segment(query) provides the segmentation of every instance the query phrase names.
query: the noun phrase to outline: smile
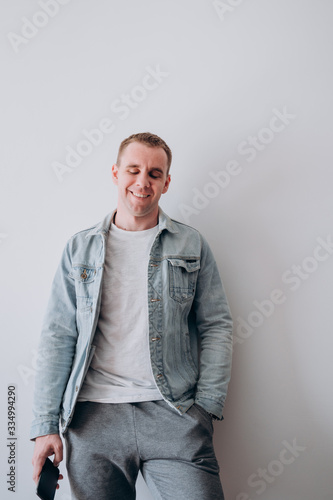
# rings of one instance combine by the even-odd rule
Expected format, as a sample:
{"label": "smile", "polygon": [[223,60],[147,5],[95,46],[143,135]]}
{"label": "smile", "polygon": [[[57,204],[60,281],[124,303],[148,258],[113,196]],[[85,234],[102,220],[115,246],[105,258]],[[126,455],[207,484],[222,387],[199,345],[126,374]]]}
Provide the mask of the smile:
{"label": "smile", "polygon": [[149,195],[139,193],[131,192],[133,195],[139,198],[147,198]]}

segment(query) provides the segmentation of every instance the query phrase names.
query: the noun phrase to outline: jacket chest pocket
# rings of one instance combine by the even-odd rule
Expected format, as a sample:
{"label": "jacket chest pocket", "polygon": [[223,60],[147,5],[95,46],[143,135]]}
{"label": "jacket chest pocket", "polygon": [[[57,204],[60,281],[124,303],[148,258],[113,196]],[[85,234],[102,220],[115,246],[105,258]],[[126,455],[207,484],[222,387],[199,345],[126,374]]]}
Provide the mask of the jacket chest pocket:
{"label": "jacket chest pocket", "polygon": [[199,259],[193,260],[178,259],[174,258],[175,259],[168,259],[169,277],[169,289],[170,297],[180,303],[190,300],[194,297],[198,272],[200,268],[200,263]]}
{"label": "jacket chest pocket", "polygon": [[96,268],[92,267],[78,266],[73,266],[69,274],[69,276],[75,280],[75,284],[77,304],[77,308],[78,312],[92,311],[91,310],[93,302],[94,292],[94,283],[96,275]]}

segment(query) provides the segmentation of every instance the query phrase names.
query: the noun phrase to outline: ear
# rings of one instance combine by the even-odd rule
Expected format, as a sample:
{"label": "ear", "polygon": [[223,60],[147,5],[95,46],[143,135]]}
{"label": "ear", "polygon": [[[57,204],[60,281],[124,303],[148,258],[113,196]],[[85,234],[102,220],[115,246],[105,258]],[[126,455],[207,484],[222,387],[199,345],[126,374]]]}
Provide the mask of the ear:
{"label": "ear", "polygon": [[118,185],[118,166],[115,164],[113,164],[112,167],[112,180],[115,185]]}
{"label": "ear", "polygon": [[162,194],[166,193],[168,191],[169,185],[171,181],[171,177],[172,176],[168,175],[166,180],[165,183],[164,187],[162,191]]}

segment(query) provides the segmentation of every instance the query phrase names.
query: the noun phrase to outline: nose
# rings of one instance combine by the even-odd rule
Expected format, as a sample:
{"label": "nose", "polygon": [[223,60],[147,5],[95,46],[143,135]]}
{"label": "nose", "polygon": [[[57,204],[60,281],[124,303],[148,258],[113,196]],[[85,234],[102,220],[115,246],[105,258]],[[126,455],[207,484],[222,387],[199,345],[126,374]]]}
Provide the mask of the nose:
{"label": "nose", "polygon": [[137,186],[142,188],[149,187],[150,185],[150,181],[149,177],[146,172],[142,172],[136,177],[137,183],[136,181]]}

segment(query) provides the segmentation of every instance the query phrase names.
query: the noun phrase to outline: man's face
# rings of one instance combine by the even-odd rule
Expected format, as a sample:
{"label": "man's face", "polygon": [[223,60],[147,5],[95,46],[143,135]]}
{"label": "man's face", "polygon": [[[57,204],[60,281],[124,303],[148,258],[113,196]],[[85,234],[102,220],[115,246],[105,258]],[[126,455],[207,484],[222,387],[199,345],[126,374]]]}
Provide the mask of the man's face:
{"label": "man's face", "polygon": [[133,142],[128,145],[123,152],[120,159],[120,165],[112,165],[112,175],[113,181],[118,187],[118,211],[121,211],[123,216],[132,217],[150,217],[158,215],[158,203],[161,195],[167,191],[170,183],[170,177],[167,173],[168,168],[167,163],[167,156],[164,150],[159,147],[150,147],[138,142]]}

